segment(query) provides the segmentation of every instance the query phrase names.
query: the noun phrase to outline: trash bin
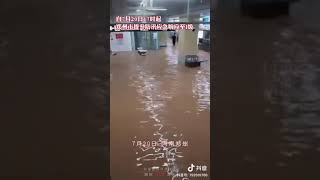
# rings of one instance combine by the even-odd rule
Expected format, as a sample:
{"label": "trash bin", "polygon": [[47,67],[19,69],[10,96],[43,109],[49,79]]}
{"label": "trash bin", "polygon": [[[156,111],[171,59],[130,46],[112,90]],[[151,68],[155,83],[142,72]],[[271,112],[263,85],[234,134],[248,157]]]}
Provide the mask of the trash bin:
{"label": "trash bin", "polygon": [[187,55],[185,58],[185,66],[190,67],[197,67],[201,65],[201,61],[200,63],[199,59],[197,55]]}

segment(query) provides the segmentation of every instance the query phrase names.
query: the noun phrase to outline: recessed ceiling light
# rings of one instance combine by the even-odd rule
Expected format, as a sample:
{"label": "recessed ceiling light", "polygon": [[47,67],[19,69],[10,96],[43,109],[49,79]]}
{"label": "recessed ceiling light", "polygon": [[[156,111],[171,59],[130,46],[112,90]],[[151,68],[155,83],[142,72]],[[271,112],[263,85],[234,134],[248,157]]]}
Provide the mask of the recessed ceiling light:
{"label": "recessed ceiling light", "polygon": [[146,10],[151,11],[167,11],[167,9],[161,8],[146,8]]}

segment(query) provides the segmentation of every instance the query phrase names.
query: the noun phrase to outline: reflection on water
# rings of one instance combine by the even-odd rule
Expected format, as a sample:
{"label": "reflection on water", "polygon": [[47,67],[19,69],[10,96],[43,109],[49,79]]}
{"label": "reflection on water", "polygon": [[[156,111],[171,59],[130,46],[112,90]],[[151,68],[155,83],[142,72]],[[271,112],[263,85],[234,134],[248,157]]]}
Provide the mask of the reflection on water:
{"label": "reflection on water", "polygon": [[[148,69],[144,69],[142,65],[136,65],[136,72],[140,72],[136,76],[132,76],[133,82],[132,87],[136,88],[138,95],[138,99],[141,104],[143,104],[143,109],[149,116],[149,121],[147,121],[149,128],[157,127],[153,134],[158,142],[169,141],[165,137],[167,133],[163,130],[164,124],[164,117],[160,115],[165,105],[166,101],[172,99],[172,95],[164,89],[161,89],[159,80]],[[143,166],[145,161],[157,161],[160,159],[164,159],[164,162],[162,162],[162,166],[168,167],[167,171],[169,175],[174,177],[179,171],[178,170],[176,162],[176,157],[183,157],[181,156],[177,156],[177,148],[169,148],[161,143],[160,147],[153,147],[146,145],[142,145],[140,148],[140,152],[136,152],[139,156],[137,159],[137,166]],[[160,166],[154,166],[155,168]],[[171,131],[176,131],[175,129]]]}
{"label": "reflection on water", "polygon": [[[139,179],[144,178],[145,169],[150,168],[154,170],[165,169],[169,179],[177,179],[178,173],[187,173],[186,169],[190,164],[199,162],[204,163],[209,166],[209,140],[207,140],[209,133],[210,85],[210,61],[209,53],[201,51],[199,53],[200,59],[208,60],[200,68],[187,68],[182,64],[178,64],[178,51],[173,46],[156,51],[149,51],[147,56],[139,56],[136,52],[124,53],[120,53],[116,56],[111,57],[111,149],[111,164],[116,163],[128,163],[135,159],[134,168],[130,171],[136,171],[136,174],[128,172],[127,177]],[[112,144],[122,138],[123,143],[145,141],[141,146],[133,146],[133,155],[128,155],[127,159],[120,159],[115,157],[121,156],[118,152],[121,145]],[[131,129],[133,136],[119,137],[124,135],[112,131],[121,120],[121,127],[125,129]],[[121,103],[122,109],[115,108],[117,105],[122,93],[129,97],[126,101]],[[113,177],[126,178],[124,174],[115,175]],[[200,155],[190,155],[195,151],[202,152]],[[122,113],[128,113],[124,119],[120,118]],[[152,146],[150,141],[157,142],[157,146]],[[126,149],[123,152],[129,153],[131,150]],[[175,144],[173,146],[169,145],[171,141]],[[112,175],[117,173],[111,170]],[[207,143],[199,146],[204,141]],[[122,89],[128,84],[125,90]],[[113,154],[112,149],[116,149]]]}
{"label": "reflection on water", "polygon": [[209,70],[205,71],[199,71],[197,72],[195,80],[193,82],[193,89],[194,97],[198,99],[198,106],[199,106],[198,110],[201,111],[204,109],[206,109],[210,110],[210,79]]}

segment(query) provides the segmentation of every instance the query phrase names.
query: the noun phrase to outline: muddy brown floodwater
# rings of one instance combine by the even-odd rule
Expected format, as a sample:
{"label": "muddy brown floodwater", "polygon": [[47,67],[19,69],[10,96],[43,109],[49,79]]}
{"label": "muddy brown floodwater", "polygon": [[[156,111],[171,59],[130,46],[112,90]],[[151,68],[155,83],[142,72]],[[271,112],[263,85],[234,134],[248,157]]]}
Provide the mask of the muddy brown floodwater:
{"label": "muddy brown floodwater", "polygon": [[[175,47],[169,46],[159,50],[149,51],[147,56],[141,56],[136,52],[120,52],[116,55],[111,57],[111,86],[110,103],[111,107],[110,116],[110,122],[111,150],[110,154],[111,160],[111,177],[115,180],[120,180],[129,179],[133,180],[150,179],[184,179],[176,175],[183,173],[188,173],[187,168],[192,164],[202,166],[208,166],[206,171],[209,179],[210,156],[210,57],[208,52],[199,51],[199,56],[201,60],[209,60],[202,63],[201,67],[193,68],[188,68],[178,62],[178,51]],[[165,176],[154,173],[152,177],[146,175],[150,172],[163,172],[168,174]],[[162,143],[152,146],[152,141],[157,142],[167,142],[168,144]],[[139,140],[143,144],[145,140],[145,145],[139,146]],[[173,141],[175,146],[169,143]],[[151,145],[148,146],[149,141]]]}

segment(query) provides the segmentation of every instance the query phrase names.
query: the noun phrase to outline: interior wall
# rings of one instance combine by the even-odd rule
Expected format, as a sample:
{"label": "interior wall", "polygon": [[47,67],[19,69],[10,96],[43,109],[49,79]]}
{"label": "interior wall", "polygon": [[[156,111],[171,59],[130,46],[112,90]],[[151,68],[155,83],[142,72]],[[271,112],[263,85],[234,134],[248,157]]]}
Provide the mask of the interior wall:
{"label": "interior wall", "polygon": [[[131,51],[133,50],[132,39],[132,33],[128,32],[111,32],[110,35],[110,43],[111,51],[117,52],[122,51]],[[121,36],[121,33],[123,37],[117,39],[116,36],[117,34]]]}

